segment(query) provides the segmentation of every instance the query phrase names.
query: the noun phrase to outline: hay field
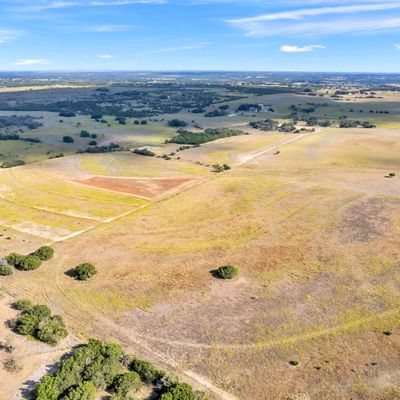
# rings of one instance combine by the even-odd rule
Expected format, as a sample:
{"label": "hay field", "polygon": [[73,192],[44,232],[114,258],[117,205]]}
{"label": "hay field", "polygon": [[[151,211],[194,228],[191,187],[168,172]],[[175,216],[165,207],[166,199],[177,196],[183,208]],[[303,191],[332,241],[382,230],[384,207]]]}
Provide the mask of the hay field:
{"label": "hay field", "polygon": [[[271,150],[234,167],[230,172],[208,176],[202,183],[108,223],[101,222],[79,235],[55,244],[56,257],[38,270],[0,279],[6,289],[46,303],[64,315],[71,331],[77,334],[116,338],[133,350],[169,364],[194,379],[204,388],[204,382],[212,382],[211,398],[264,399],[269,400],[295,398],[319,400],[366,399],[393,400],[399,398],[400,300],[399,296],[400,224],[400,133],[389,129],[335,129],[331,128],[279,146],[280,154],[275,156]],[[130,197],[94,189],[86,187],[78,196],[91,204],[90,212],[105,205],[123,207]],[[100,272],[89,282],[76,282],[64,273],[80,262],[93,262]],[[240,267],[239,277],[232,281],[218,281],[209,271],[228,262]],[[249,147],[256,146],[258,151],[271,146],[269,136],[261,149],[254,144],[234,142],[240,151],[235,160],[248,155]],[[56,197],[75,193],[74,182],[58,186],[51,200],[56,208]],[[200,147],[204,158],[223,145],[232,146],[231,138]],[[76,163],[87,173],[104,167],[99,159]],[[78,229],[76,217],[63,216],[62,222],[52,218],[53,225]],[[137,169],[123,170],[122,176],[144,174],[152,167],[140,165]],[[116,159],[104,164],[112,177],[122,161]],[[24,243],[13,241],[13,251],[23,250]],[[37,167],[48,171],[56,168],[49,162]],[[18,207],[33,206],[23,197]],[[19,180],[23,169],[13,170]],[[299,366],[289,365],[291,360],[299,360]],[[389,172],[398,173],[394,178],[387,178]],[[231,396],[215,391],[215,387],[223,390]],[[11,182],[0,174],[6,186]],[[48,196],[40,202],[49,203]],[[39,217],[29,214],[32,221]]]}

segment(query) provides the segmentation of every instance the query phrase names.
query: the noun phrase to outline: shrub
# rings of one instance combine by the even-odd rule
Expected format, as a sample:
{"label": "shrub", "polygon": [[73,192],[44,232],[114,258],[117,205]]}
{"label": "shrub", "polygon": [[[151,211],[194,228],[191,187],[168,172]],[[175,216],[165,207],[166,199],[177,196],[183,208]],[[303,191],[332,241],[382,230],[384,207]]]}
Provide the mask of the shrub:
{"label": "shrub", "polygon": [[3,363],[4,368],[7,372],[12,373],[16,373],[22,370],[22,366],[13,358],[7,358]]}
{"label": "shrub", "polygon": [[185,121],[177,119],[173,119],[173,120],[168,121],[168,126],[173,127],[184,127],[188,125]]}
{"label": "shrub", "polygon": [[96,146],[97,145],[97,141],[96,140],[92,140],[88,142],[88,145],[91,146]]}
{"label": "shrub", "polygon": [[213,171],[219,173],[224,171],[225,170],[223,166],[217,163],[215,164],[213,164]]}
{"label": "shrub", "polygon": [[121,399],[125,399],[128,395],[138,391],[141,388],[142,384],[140,377],[137,372],[127,372],[129,373],[121,374],[116,376],[113,382],[113,390]]}
{"label": "shrub", "polygon": [[30,255],[38,257],[39,259],[43,261],[47,261],[51,259],[53,257],[54,253],[54,249],[48,246],[43,246],[39,248],[34,252]]}
{"label": "shrub", "polygon": [[85,138],[90,137],[90,133],[89,132],[85,130],[81,130],[80,135],[80,137]]}
{"label": "shrub", "polygon": [[61,339],[65,338],[69,334],[65,328],[63,320],[60,315],[55,315],[51,317],[43,320],[39,322],[37,331],[35,337],[41,341],[52,345],[56,345]]}
{"label": "shrub", "polygon": [[289,364],[293,366],[297,366],[300,365],[300,361],[298,360],[293,360],[289,361]]}
{"label": "shrub", "polygon": [[74,143],[74,139],[70,136],[63,136],[63,142],[66,143]]}
{"label": "shrub", "polygon": [[20,299],[13,304],[14,308],[21,311],[25,311],[29,310],[33,306],[31,301],[26,299]]}
{"label": "shrub", "polygon": [[13,266],[18,266],[20,263],[25,257],[26,256],[13,252],[15,253],[11,253],[6,257],[7,263]]}
{"label": "shrub", "polygon": [[134,358],[131,362],[129,366],[129,368],[139,374],[140,378],[145,382],[147,383],[151,383],[161,376],[161,372],[156,369],[153,364],[147,361],[142,360]]}
{"label": "shrub", "polygon": [[226,265],[221,267],[214,271],[215,276],[216,276],[221,279],[231,279],[235,277],[238,273],[238,269],[236,266],[230,265]]}
{"label": "shrub", "polygon": [[87,280],[94,276],[97,272],[95,266],[89,263],[85,263],[78,265],[73,271],[76,278],[76,279],[81,280]]}
{"label": "shrub", "polygon": [[13,266],[7,265],[0,265],[0,276],[7,276],[12,275],[14,271],[12,267]]}
{"label": "shrub", "polygon": [[163,393],[160,398],[160,400],[196,400],[196,395],[190,385],[189,385],[185,383],[177,383],[177,384],[169,388],[168,388],[167,392]]}
{"label": "shrub", "polygon": [[42,263],[41,259],[39,257],[32,255],[30,255],[23,258],[16,267],[21,270],[27,271],[32,270],[34,270],[40,267]]}
{"label": "shrub", "polygon": [[85,399],[85,397],[78,397],[73,389],[82,385],[86,382],[92,382],[91,390],[87,387],[81,388],[80,392],[92,394],[93,388],[102,390],[112,385],[115,378],[119,373],[121,368],[120,361],[123,353],[121,348],[118,344],[101,342],[100,341],[91,339],[87,344],[80,347],[68,358],[62,360],[58,369],[52,376],[45,376],[35,390],[35,400],[57,400],[67,393],[68,396],[76,396],[74,397],[67,397],[68,400]]}
{"label": "shrub", "polygon": [[51,317],[51,310],[47,306],[43,305],[36,305],[31,308],[27,310],[22,312],[17,318],[16,323],[16,328],[17,332],[23,335],[29,335],[33,336],[38,327],[39,322],[44,319]]}
{"label": "shrub", "polygon": [[16,321],[16,328],[17,332],[23,335],[30,335],[43,342],[54,345],[58,343],[58,341],[66,337],[68,333],[65,327],[62,317],[58,315],[52,315],[50,309],[44,305],[36,305],[31,307],[19,314]]}
{"label": "shrub", "polygon": [[155,153],[151,151],[146,148],[137,148],[139,149],[134,149],[133,152],[134,153],[139,155],[152,157],[156,155]]}

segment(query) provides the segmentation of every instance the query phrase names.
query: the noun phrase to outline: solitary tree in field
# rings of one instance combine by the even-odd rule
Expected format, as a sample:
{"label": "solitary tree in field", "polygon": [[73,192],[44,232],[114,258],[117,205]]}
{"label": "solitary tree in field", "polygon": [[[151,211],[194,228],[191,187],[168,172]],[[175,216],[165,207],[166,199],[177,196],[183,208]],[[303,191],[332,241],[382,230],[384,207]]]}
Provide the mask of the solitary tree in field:
{"label": "solitary tree in field", "polygon": [[76,279],[81,280],[87,280],[93,277],[97,272],[95,266],[89,263],[85,263],[78,265],[73,271],[76,278]]}

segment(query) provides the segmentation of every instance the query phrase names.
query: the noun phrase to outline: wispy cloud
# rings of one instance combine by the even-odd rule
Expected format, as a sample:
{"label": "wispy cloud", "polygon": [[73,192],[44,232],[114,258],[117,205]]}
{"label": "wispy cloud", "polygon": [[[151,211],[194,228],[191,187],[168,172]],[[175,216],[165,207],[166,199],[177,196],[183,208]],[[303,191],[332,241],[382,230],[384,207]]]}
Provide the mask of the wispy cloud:
{"label": "wispy cloud", "polygon": [[21,31],[11,30],[4,30],[0,29],[0,44],[7,43],[11,42],[15,40],[22,35],[22,32]]}
{"label": "wispy cloud", "polygon": [[292,53],[299,53],[310,52],[316,49],[326,49],[326,47],[322,45],[308,45],[301,47],[293,45],[282,45],[280,49],[281,52]]}
{"label": "wispy cloud", "polygon": [[400,50],[400,44],[396,44],[394,45],[397,50]]}
{"label": "wispy cloud", "polygon": [[18,65],[24,65],[22,66],[31,65],[47,64],[50,63],[46,60],[42,59],[20,59],[22,60],[18,60],[13,64]]}
{"label": "wispy cloud", "polygon": [[85,30],[89,32],[105,33],[114,32],[121,32],[128,31],[134,27],[130,25],[97,25],[95,26],[91,26],[85,27]]}
{"label": "wispy cloud", "polygon": [[376,32],[382,30],[391,30],[396,29],[400,26],[399,19],[387,13],[390,10],[400,10],[400,2],[386,1],[380,3],[368,4],[339,5],[326,7],[306,8],[259,15],[258,16],[227,20],[226,22],[231,25],[242,30],[249,36],[299,35],[312,35],[329,34],[351,32]]}
{"label": "wispy cloud", "polygon": [[110,59],[114,57],[110,54],[100,54],[99,56],[98,54],[98,58],[103,59]]}
{"label": "wispy cloud", "polygon": [[77,7],[105,7],[122,6],[134,4],[163,4],[167,3],[167,0],[99,0],[59,0],[44,0],[37,2],[37,4],[32,4],[32,2],[27,2],[24,6],[14,9],[14,11],[27,12],[36,12],[48,10],[54,10],[66,8]]}
{"label": "wispy cloud", "polygon": [[180,46],[174,47],[170,47],[157,49],[147,52],[147,54],[151,54],[162,53],[171,52],[184,51],[198,49],[204,48],[212,44],[212,42],[199,42],[189,45]]}

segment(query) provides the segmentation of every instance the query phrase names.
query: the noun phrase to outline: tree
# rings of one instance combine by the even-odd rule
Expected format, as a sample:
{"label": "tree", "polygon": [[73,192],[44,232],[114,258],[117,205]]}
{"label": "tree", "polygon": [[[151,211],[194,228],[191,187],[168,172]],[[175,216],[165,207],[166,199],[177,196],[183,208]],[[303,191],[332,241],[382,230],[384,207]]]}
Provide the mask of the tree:
{"label": "tree", "polygon": [[51,316],[51,310],[45,305],[36,305],[31,308],[27,310],[22,312],[18,317],[16,321],[16,328],[19,333],[23,335],[31,335],[33,336],[38,327],[40,321]]}
{"label": "tree", "polygon": [[51,259],[53,257],[54,253],[54,249],[48,246],[43,246],[39,248],[34,252],[31,255],[38,257],[39,259],[43,261],[47,261]]}
{"label": "tree", "polygon": [[173,119],[173,120],[168,121],[168,126],[173,127],[184,127],[188,125],[185,121],[177,119]]}
{"label": "tree", "polygon": [[95,399],[97,392],[96,388],[92,382],[87,381],[80,383],[78,386],[70,388],[64,400],[91,400]]}
{"label": "tree", "polygon": [[39,257],[31,255],[30,255],[23,258],[16,267],[21,270],[27,271],[34,270],[40,267],[42,263],[42,262]]}
{"label": "tree", "polygon": [[54,316],[41,320],[38,325],[38,329],[35,336],[38,340],[52,345],[56,345],[60,340],[66,337],[68,333],[64,326],[64,323],[60,315],[54,315]]}
{"label": "tree", "polygon": [[62,317],[59,315],[51,315],[51,310],[45,305],[35,305],[22,311],[17,318],[16,323],[16,331],[23,335],[30,335],[43,342],[53,345],[57,344],[58,341],[66,337],[68,333],[65,327]]}
{"label": "tree", "polygon": [[152,157],[156,155],[155,153],[146,148],[136,148],[138,149],[134,149],[133,152],[134,154],[138,154],[139,155]]}
{"label": "tree", "polygon": [[116,376],[113,382],[113,390],[121,399],[125,399],[128,395],[133,393],[137,391],[141,388],[142,384],[140,377],[137,372],[127,372],[129,373],[121,374]]}
{"label": "tree", "polygon": [[86,138],[90,137],[90,133],[89,132],[85,130],[81,130],[80,135],[80,137],[85,138]]}
{"label": "tree", "polygon": [[166,392],[161,395],[160,400],[196,400],[196,395],[190,385],[189,385],[185,383],[177,383],[177,384],[169,388]]}
{"label": "tree", "polygon": [[14,252],[15,253],[10,253],[6,258],[7,261],[9,265],[15,266],[19,265],[21,261],[25,258],[25,256]]}
{"label": "tree", "polygon": [[63,136],[63,142],[66,143],[74,143],[74,139],[70,136]]}
{"label": "tree", "polygon": [[160,377],[161,373],[161,372],[156,369],[153,364],[147,361],[142,360],[134,358],[129,364],[129,368],[139,374],[140,378],[145,382],[147,383],[151,383],[155,381],[156,379]]}
{"label": "tree", "polygon": [[7,276],[12,275],[14,271],[11,265],[6,264],[8,265],[0,265],[0,276]]}
{"label": "tree", "polygon": [[230,265],[226,265],[224,266],[218,268],[218,269],[214,271],[214,275],[219,278],[222,279],[231,279],[235,277],[238,273],[238,269],[236,266]]}
{"label": "tree", "polygon": [[81,280],[87,280],[94,276],[97,272],[95,266],[89,263],[85,263],[78,265],[73,271],[76,278],[76,279]]}

